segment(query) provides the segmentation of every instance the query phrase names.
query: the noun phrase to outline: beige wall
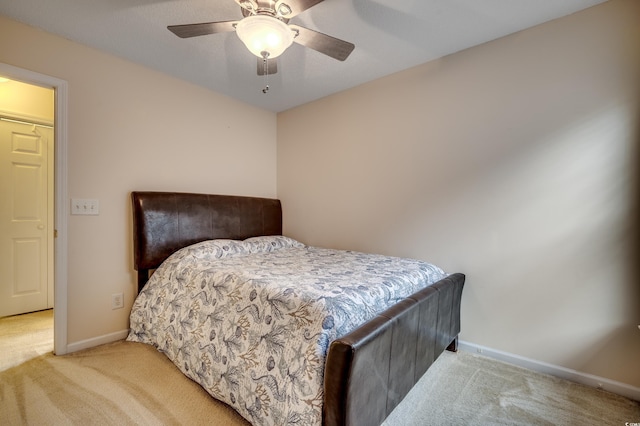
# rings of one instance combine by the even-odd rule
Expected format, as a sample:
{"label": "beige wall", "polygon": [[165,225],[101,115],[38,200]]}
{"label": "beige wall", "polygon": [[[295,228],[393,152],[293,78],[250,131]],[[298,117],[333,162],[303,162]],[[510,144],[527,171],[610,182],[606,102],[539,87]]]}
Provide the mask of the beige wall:
{"label": "beige wall", "polygon": [[639,273],[633,262],[637,254],[638,156],[638,77],[640,73],[640,1],[613,0],[593,8],[278,114],[278,194],[284,205],[285,233],[310,244],[384,253],[428,260],[449,270],[467,273],[467,283],[463,297],[461,339],[474,344],[640,387],[640,310]]}
{"label": "beige wall", "polygon": [[[128,315],[136,287],[132,261],[130,190],[168,190],[276,197],[276,114],[256,108],[134,64],[4,18],[0,16],[0,62],[68,81],[68,196],[74,198],[97,198],[100,202],[100,216],[68,216],[68,344],[126,330],[128,326]],[[111,293],[124,292],[125,309],[111,310]]]}
{"label": "beige wall", "polygon": [[5,113],[15,118],[30,119],[45,123],[53,123],[54,117],[54,92],[49,88],[45,88],[16,81],[10,80],[5,82],[0,82],[0,113]]}

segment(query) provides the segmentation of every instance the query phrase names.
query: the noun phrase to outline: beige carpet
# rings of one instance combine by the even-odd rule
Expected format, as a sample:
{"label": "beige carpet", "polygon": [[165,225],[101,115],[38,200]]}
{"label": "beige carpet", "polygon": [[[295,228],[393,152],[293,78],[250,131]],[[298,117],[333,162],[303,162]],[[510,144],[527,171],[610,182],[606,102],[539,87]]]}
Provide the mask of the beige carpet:
{"label": "beige carpet", "polygon": [[[247,426],[246,422],[231,409],[209,397],[199,386],[182,375],[172,363],[150,346],[122,341],[63,356],[55,356],[49,353],[0,372],[0,425],[180,425]],[[476,355],[461,352],[457,354],[444,353],[402,403],[385,422],[385,426],[436,425],[622,425],[626,422],[640,422],[640,403],[605,392],[568,382]]]}
{"label": "beige carpet", "polygon": [[0,371],[13,367],[33,358],[53,351],[53,311],[52,309],[32,313],[0,318],[0,346],[1,350],[0,359]]}
{"label": "beige carpet", "polygon": [[248,424],[238,415],[225,405],[214,400],[198,385],[184,376],[164,355],[147,345],[122,341],[63,356],[45,355],[0,373],[0,425],[192,425],[231,426]]}
{"label": "beige carpet", "polygon": [[640,423],[640,403],[617,395],[543,374],[485,357],[460,351],[456,354],[445,352],[428,371],[385,422],[385,426],[462,425],[589,425],[598,426],[611,425],[623,426],[628,423]]}

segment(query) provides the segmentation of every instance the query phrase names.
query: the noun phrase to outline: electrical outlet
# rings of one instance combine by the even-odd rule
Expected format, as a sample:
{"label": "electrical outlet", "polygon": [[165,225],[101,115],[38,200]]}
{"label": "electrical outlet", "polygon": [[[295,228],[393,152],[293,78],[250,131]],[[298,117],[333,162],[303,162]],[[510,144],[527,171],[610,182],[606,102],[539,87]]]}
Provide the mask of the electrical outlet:
{"label": "electrical outlet", "polygon": [[85,199],[75,198],[71,200],[71,215],[99,215],[99,199]]}
{"label": "electrical outlet", "polygon": [[112,310],[123,308],[124,304],[123,295],[123,293],[114,293],[116,294],[112,294]]}

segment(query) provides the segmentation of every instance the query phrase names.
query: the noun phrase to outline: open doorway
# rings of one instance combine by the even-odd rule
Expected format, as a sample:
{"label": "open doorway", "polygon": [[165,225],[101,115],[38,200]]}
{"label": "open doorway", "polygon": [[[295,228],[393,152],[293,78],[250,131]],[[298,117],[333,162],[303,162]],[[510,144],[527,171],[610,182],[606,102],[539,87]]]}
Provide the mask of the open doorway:
{"label": "open doorway", "polygon": [[[54,338],[53,349],[55,353],[59,355],[67,353],[67,177],[67,124],[66,120],[67,108],[67,83],[60,79],[9,65],[0,63],[0,76],[9,80],[41,88],[51,90],[53,94],[53,117],[51,128],[51,136],[53,140],[51,168],[55,169],[49,193],[52,198],[48,212],[51,218],[49,228],[51,239],[49,246],[51,248],[52,276],[51,284],[53,288],[52,295],[47,291],[47,303],[54,306]],[[23,122],[36,121],[31,123],[31,134],[35,135],[44,133],[43,123],[37,115],[26,113],[22,116],[16,115],[14,110],[13,118]],[[23,267],[22,274],[34,273]],[[19,142],[29,146],[25,139]],[[25,102],[28,98],[22,98],[21,102]],[[29,250],[25,248],[25,253],[29,255]],[[30,247],[32,253],[35,244]]]}
{"label": "open doorway", "polygon": [[0,366],[10,367],[13,361],[24,361],[36,356],[53,351],[54,260],[54,123],[55,93],[53,88],[38,86],[0,76],[0,197],[2,201],[0,208],[0,339],[5,350]]}
{"label": "open doorway", "polygon": [[54,308],[53,270],[54,210],[54,90],[0,77],[0,196],[3,201],[0,210],[0,318]]}

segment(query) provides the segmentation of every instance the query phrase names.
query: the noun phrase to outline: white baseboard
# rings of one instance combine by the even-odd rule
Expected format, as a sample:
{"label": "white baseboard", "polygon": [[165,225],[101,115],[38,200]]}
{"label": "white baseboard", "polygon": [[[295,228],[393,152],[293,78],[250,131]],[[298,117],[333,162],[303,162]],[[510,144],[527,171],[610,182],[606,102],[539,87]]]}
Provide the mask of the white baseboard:
{"label": "white baseboard", "polygon": [[70,353],[113,342],[125,339],[128,335],[129,331],[128,329],[112,333],[76,342],[67,345],[67,352],[65,353]]}
{"label": "white baseboard", "polygon": [[640,402],[640,388],[601,377],[558,366],[508,353],[464,341],[459,341],[458,348],[466,352],[480,354],[484,356],[542,373],[550,375],[588,386],[605,390]]}

